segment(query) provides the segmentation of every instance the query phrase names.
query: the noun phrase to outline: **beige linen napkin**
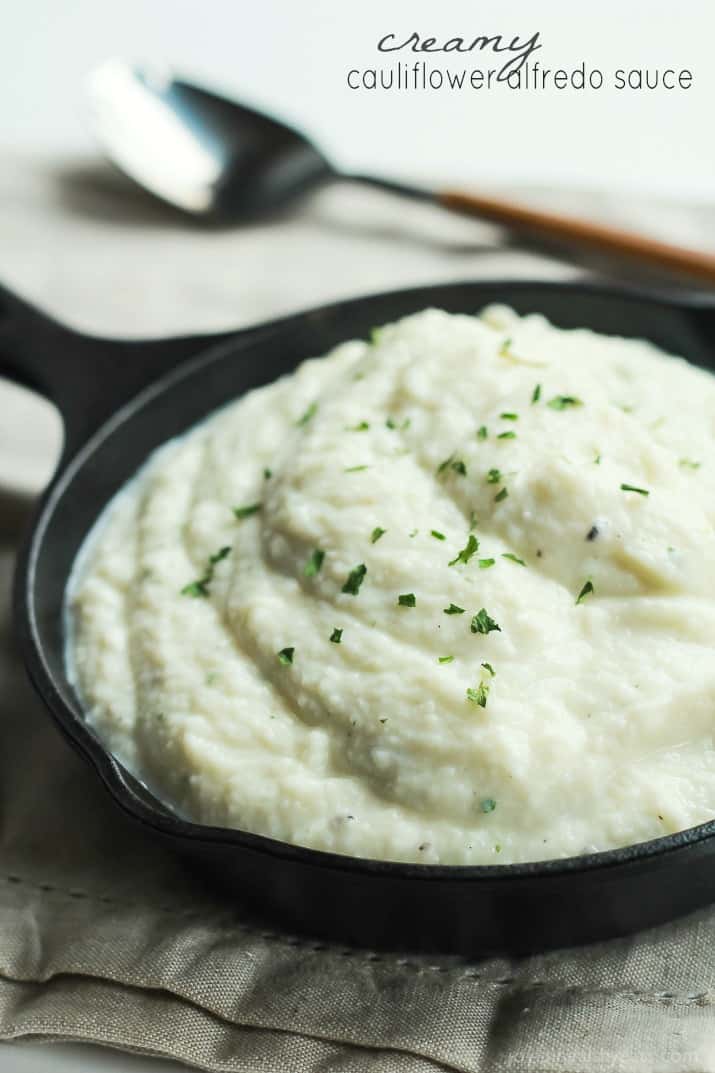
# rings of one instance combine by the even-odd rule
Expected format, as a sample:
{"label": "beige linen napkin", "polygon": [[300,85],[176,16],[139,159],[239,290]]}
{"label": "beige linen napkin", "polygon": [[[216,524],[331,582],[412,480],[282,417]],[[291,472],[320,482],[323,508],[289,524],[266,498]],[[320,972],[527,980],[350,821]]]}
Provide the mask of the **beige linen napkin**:
{"label": "beige linen napkin", "polygon": [[[88,768],[62,742],[27,684],[10,636],[9,579],[20,520],[28,507],[18,488],[36,484],[57,445],[46,414],[36,412],[33,437],[21,434],[29,419],[0,387],[0,476],[15,489],[0,504],[0,1039],[82,1040],[179,1059],[208,1070],[382,1071],[416,1073],[445,1069],[495,1073],[632,1073],[715,1070],[715,909],[634,938],[522,959],[490,959],[479,963],[352,950],[285,933],[274,922],[248,917],[177,859],[150,843],[120,814]],[[107,333],[211,330],[244,323],[339,295],[429,280],[481,276],[570,274],[572,268],[495,246],[489,229],[409,206],[352,190],[321,194],[291,216],[245,230],[208,233],[188,226],[100,170],[15,160],[0,175],[0,278],[78,325]],[[666,220],[685,237],[713,226],[713,213],[673,208]]]}

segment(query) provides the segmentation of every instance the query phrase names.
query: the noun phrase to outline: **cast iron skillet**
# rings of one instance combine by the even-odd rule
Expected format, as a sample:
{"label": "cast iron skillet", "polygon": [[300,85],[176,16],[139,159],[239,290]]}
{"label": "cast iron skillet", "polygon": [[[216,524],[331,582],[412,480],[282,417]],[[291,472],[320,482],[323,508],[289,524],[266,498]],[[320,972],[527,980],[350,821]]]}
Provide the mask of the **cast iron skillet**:
{"label": "cast iron skillet", "polygon": [[199,826],[177,817],[151,795],[105,750],[85,721],[64,669],[62,608],[65,585],[78,548],[101,510],[153,449],[235,396],[291,370],[303,358],[321,354],[347,338],[366,336],[372,327],[433,304],[454,312],[472,312],[493,301],[507,302],[521,312],[540,311],[562,327],[588,326],[603,332],[645,337],[710,369],[715,365],[715,301],[706,297],[681,298],[570,284],[485,282],[442,285],[354,299],[230,335],[148,342],[119,342],[87,337],[68,330],[6,292],[0,292],[0,368],[55,400],[64,418],[66,439],[60,465],[40,504],[19,560],[15,596],[16,630],[30,677],[58,726],[94,768],[119,806],[149,835],[157,835],[221,878],[239,896],[290,926],[316,935],[362,945],[471,954],[525,951],[607,938],[659,923],[715,900],[715,822],[636,846],[579,858],[522,865],[470,867],[415,865],[355,859],[293,846],[245,832]]}

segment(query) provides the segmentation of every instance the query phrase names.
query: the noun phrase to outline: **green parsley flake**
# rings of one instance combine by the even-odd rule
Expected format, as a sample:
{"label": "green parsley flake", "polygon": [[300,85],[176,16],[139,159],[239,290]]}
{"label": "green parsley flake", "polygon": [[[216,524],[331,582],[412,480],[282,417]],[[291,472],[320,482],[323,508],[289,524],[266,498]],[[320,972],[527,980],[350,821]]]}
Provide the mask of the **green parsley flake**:
{"label": "green parsley flake", "polygon": [[430,532],[432,537],[438,540],[443,541],[446,539],[445,535],[440,532],[436,530],[432,529]]}
{"label": "green parsley flake", "polygon": [[303,572],[305,577],[312,577],[318,574],[320,570],[325,557],[325,552],[321,549],[315,549],[306,563]]}
{"label": "green parsley flake", "polygon": [[481,665],[484,669],[486,669],[491,676],[494,677],[496,673],[492,666],[489,662],[482,662]]}
{"label": "green parsley flake", "polygon": [[490,632],[497,631],[501,632],[501,628],[491,616],[487,612],[485,608],[481,608],[479,612],[472,618],[470,626],[471,633],[488,635]]}
{"label": "green parsley flake", "polygon": [[513,439],[517,438],[517,434],[513,431],[509,430],[498,434],[496,438],[499,439]]}
{"label": "green parsley flake", "polygon": [[518,421],[518,414],[510,412],[504,412],[499,415],[502,420],[514,421]]}
{"label": "green parsley flake", "polygon": [[444,609],[443,610],[445,614],[450,615],[463,614],[465,613],[465,609],[453,603],[450,603],[449,607]]}
{"label": "green parsley flake", "polygon": [[583,405],[582,401],[578,397],[567,395],[557,395],[548,402],[547,404],[549,408],[559,411],[565,410],[571,407],[577,407]]}
{"label": "green parsley flake", "polygon": [[341,642],[343,632],[343,628],[334,628],[329,639],[331,643],[340,644]]}
{"label": "green parsley flake", "polygon": [[694,470],[700,469],[701,463],[698,461],[691,460],[687,458],[681,458],[679,461],[679,465],[684,468],[688,468]]}
{"label": "green parsley flake", "polygon": [[401,426],[402,431],[403,430],[408,430],[411,424],[411,418],[407,417],[408,418],[405,418]]}
{"label": "green parsley flake", "polygon": [[263,476],[266,480],[271,478],[272,476],[272,470],[268,468],[264,468],[263,472]]}
{"label": "green parsley flake", "polygon": [[649,496],[650,492],[648,490],[635,486],[626,483],[622,483],[619,488],[623,491],[636,493],[643,496]]}
{"label": "green parsley flake", "polygon": [[415,538],[418,533],[418,529],[414,529],[408,534],[410,538]]}
{"label": "green parsley flake", "polygon": [[400,594],[398,597],[398,605],[402,606],[411,607],[416,607],[416,598],[414,593],[407,593],[405,594]]}
{"label": "green parsley flake", "polygon": [[397,429],[397,424],[391,416],[386,419],[386,428],[393,430]]}
{"label": "green parsley flake", "polygon": [[495,565],[495,558],[483,558],[478,560],[478,564],[480,569],[487,569]]}
{"label": "green parsley flake", "polygon": [[540,400],[541,396],[541,384],[537,384],[534,389],[531,398],[531,405],[536,404]]}
{"label": "green parsley flake", "polygon": [[367,572],[367,568],[364,564],[360,564],[351,570],[341,590],[344,593],[356,596],[358,593]]}
{"label": "green parsley flake", "polygon": [[491,484],[495,484],[501,482],[501,471],[496,468],[491,468],[488,472],[486,479],[487,483]]}
{"label": "green parsley flake", "polygon": [[496,801],[491,798],[485,798],[481,800],[480,805],[481,811],[486,814],[490,813],[494,811],[496,807]]}
{"label": "green parsley flake", "polygon": [[180,591],[181,595],[186,595],[196,598],[200,597],[207,598],[209,595],[209,587],[213,579],[216,565],[228,556],[232,550],[231,546],[224,546],[215,553],[210,556],[208,562],[206,569],[202,577],[184,586]]}
{"label": "green parsley flake", "polygon": [[318,402],[312,402],[308,407],[301,417],[297,420],[296,425],[300,427],[306,425],[315,415],[318,409]]}
{"label": "green parsley flake", "polygon": [[503,487],[497,494],[494,498],[494,502],[500,502],[504,500],[508,495],[508,491],[506,487]]}
{"label": "green parsley flake", "polygon": [[454,661],[455,656],[451,655],[442,656],[438,657],[438,664],[448,664]]}
{"label": "green parsley flake", "polygon": [[600,465],[602,460],[602,457],[600,453],[597,453],[594,459],[594,464]]}
{"label": "green parsley flake", "polygon": [[371,537],[371,543],[374,544],[388,531],[386,529],[379,527],[375,527],[372,532]]}
{"label": "green parsley flake", "polygon": [[206,580],[202,578],[192,582],[183,587],[180,591],[180,594],[197,598],[200,597],[208,597],[209,593],[208,584]]}
{"label": "green parsley flake", "polygon": [[278,655],[279,662],[283,665],[289,665],[293,663],[294,647],[286,647],[279,652]]}
{"label": "green parsley flake", "polygon": [[354,426],[348,427],[347,431],[364,431],[368,430],[370,426],[368,422],[363,420]]}
{"label": "green parsley flake", "polygon": [[478,705],[483,708],[486,708],[487,701],[489,690],[489,686],[482,681],[477,688],[467,688],[466,693],[467,700]]}
{"label": "green parsley flake", "polygon": [[584,584],[578,595],[578,596],[575,602],[577,606],[590,594],[591,594],[595,591],[593,584],[589,578]]}
{"label": "green parsley flake", "polygon": [[233,507],[233,513],[236,518],[240,520],[247,518],[255,514],[261,510],[262,505],[260,502],[249,505],[240,507]]}
{"label": "green parsley flake", "polygon": [[501,557],[525,567],[527,565],[524,560],[518,557],[512,553],[502,553]]}
{"label": "green parsley flake", "polygon": [[488,436],[488,431],[487,426],[483,425],[478,428],[476,436],[478,440],[486,440]]}
{"label": "green parsley flake", "polygon": [[509,337],[502,341],[499,352],[499,356],[508,356],[510,352],[510,348],[512,344],[512,339]]}
{"label": "green parsley flake", "polygon": [[363,471],[367,470],[369,467],[365,464],[361,464],[363,465],[358,465],[350,467],[345,468],[344,471],[346,473],[351,473]]}
{"label": "green parsley flake", "polygon": [[467,471],[465,463],[461,459],[457,458],[452,454],[439,465],[436,471],[438,475],[443,474],[446,470],[450,469],[462,476],[467,476]]}
{"label": "green parsley flake", "polygon": [[478,550],[479,546],[479,540],[471,533],[468,538],[467,543],[454,559],[450,561],[448,565],[451,566],[460,563],[466,564]]}

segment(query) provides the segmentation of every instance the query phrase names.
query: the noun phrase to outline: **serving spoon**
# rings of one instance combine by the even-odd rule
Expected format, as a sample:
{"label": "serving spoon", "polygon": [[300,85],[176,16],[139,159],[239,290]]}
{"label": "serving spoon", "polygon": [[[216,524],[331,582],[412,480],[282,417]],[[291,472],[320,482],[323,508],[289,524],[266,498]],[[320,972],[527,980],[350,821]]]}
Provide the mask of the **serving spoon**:
{"label": "serving spoon", "polygon": [[269,213],[285,206],[312,187],[340,180],[362,183],[440,205],[455,212],[494,222],[528,237],[613,254],[650,267],[687,275],[715,285],[715,256],[590,221],[537,210],[505,200],[454,190],[432,190],[366,174],[341,173],[303,133],[273,118],[166,73],[158,74],[115,58],[95,69],[87,80],[92,125],[109,158],[130,177],[158,197],[189,214],[220,222],[236,221]]}

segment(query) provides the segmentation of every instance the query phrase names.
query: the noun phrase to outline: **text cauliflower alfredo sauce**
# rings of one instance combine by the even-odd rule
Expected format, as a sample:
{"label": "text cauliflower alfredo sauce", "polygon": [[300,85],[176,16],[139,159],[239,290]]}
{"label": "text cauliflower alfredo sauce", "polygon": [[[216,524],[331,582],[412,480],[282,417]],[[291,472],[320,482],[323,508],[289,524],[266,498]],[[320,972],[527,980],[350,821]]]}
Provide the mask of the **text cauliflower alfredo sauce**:
{"label": "text cauliflower alfredo sauce", "polygon": [[350,342],[271,385],[252,392],[161,449],[111,505],[80,560],[70,591],[69,662],[91,722],[114,753],[184,814],[206,823],[234,826],[299,844],[364,857],[457,864],[514,862],[565,856],[637,842],[703,822],[714,816],[715,608],[715,379],[646,343],[553,328],[544,319],[493,306],[476,318],[428,310],[377,330],[371,343]]}

